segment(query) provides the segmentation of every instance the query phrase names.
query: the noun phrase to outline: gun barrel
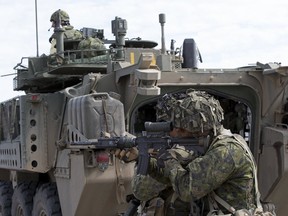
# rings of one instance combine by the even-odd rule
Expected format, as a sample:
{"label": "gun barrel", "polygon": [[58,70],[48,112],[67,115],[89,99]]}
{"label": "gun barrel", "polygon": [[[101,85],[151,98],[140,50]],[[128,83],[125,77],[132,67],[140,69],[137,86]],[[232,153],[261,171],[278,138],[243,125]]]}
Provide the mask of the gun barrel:
{"label": "gun barrel", "polygon": [[145,130],[148,132],[168,132],[172,131],[173,127],[173,126],[172,122],[145,122],[144,127],[145,125]]}
{"label": "gun barrel", "polygon": [[131,137],[120,137],[120,138],[117,143],[117,147],[121,149],[127,148],[131,148],[136,146],[135,138]]}
{"label": "gun barrel", "polygon": [[136,146],[135,138],[131,137],[128,137],[124,136],[126,137],[121,137],[103,138],[95,139],[83,141],[75,141],[70,143],[71,146],[95,146],[96,149],[116,148],[124,149],[127,148],[131,148],[135,146]]}

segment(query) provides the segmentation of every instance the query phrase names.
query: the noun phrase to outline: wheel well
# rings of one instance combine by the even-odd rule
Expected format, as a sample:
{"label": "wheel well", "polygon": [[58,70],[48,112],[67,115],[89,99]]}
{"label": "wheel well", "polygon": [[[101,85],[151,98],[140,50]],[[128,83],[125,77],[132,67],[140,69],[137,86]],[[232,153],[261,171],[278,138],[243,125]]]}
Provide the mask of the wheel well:
{"label": "wheel well", "polygon": [[[224,111],[224,118],[223,125],[226,129],[230,129],[232,133],[236,133],[242,135],[249,144],[251,132],[251,111],[248,105],[242,102],[224,96],[212,95],[217,99],[218,99]],[[156,121],[156,113],[155,106],[157,102],[157,97],[154,100],[142,103],[137,106],[134,110],[132,116],[131,122],[130,133],[135,134],[133,135],[139,136],[145,129],[144,125],[145,121],[149,121],[154,122]]]}

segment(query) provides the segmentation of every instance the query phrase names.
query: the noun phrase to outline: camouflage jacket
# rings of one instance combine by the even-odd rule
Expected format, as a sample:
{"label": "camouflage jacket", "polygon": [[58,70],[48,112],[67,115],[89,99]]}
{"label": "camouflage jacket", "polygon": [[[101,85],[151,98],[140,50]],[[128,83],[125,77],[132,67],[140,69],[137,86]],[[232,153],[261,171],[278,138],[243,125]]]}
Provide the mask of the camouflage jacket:
{"label": "camouflage jacket", "polygon": [[[79,30],[75,29],[74,28],[74,27],[70,25],[68,26],[63,26],[62,28],[64,31],[64,40],[80,40],[84,38],[82,34]],[[56,38],[55,33],[53,33],[51,37],[49,38],[50,44],[52,40]]]}
{"label": "camouflage jacket", "polygon": [[[255,208],[255,193],[253,167],[251,159],[238,141],[233,136],[219,135],[212,143],[204,156],[199,157],[192,161],[184,168],[178,164],[173,167],[169,172],[169,178],[173,188],[182,201],[189,202],[191,199],[196,200],[207,196],[211,192],[215,190],[216,194],[236,209],[248,209]],[[167,182],[167,178],[156,168],[155,164],[150,164],[151,168],[149,174],[161,182]],[[222,211],[227,212],[224,208]]]}
{"label": "camouflage jacket", "polygon": [[[70,25],[71,26],[64,26],[62,27],[64,31],[64,41],[67,40],[81,40],[83,39],[83,35],[82,34],[79,30],[75,29],[74,28],[74,27]],[[50,53],[51,54],[57,53],[56,52],[56,35],[54,32],[50,38],[49,39],[50,44],[51,42]]]}

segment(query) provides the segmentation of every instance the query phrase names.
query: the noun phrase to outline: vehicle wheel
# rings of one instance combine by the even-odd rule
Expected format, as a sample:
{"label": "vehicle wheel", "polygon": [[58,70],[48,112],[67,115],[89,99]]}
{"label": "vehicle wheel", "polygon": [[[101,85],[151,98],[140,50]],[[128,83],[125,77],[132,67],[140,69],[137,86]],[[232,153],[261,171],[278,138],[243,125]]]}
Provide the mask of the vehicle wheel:
{"label": "vehicle wheel", "polygon": [[62,216],[59,198],[58,196],[57,187],[55,183],[45,183],[38,188],[36,193],[34,197],[34,203],[33,207],[32,216]]}
{"label": "vehicle wheel", "polygon": [[11,212],[13,216],[31,216],[32,209],[33,205],[33,197],[35,193],[36,187],[36,183],[34,182],[20,182],[14,190],[14,192],[12,198],[12,203]]}
{"label": "vehicle wheel", "polygon": [[3,216],[11,216],[11,206],[13,190],[11,182],[1,181],[0,182],[0,215]]}

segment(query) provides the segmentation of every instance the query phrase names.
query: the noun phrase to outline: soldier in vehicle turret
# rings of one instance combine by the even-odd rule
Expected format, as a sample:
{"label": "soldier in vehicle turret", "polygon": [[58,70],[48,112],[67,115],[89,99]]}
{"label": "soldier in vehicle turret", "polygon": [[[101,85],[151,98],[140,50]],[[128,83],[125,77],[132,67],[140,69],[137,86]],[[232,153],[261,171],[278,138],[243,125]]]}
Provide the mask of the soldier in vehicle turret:
{"label": "soldier in vehicle turret", "polygon": [[[50,27],[55,28],[59,19],[61,22],[60,24],[62,28],[64,31],[64,41],[71,40],[77,40],[79,41],[83,39],[84,38],[81,32],[73,27],[74,26],[70,25],[70,19],[68,13],[67,13],[63,10],[60,9],[56,11],[51,15],[50,22],[52,22],[52,26]],[[52,54],[56,52],[56,39],[55,32],[49,39],[50,44],[51,42],[50,54]]]}
{"label": "soldier in vehicle turret", "polygon": [[[177,146],[162,153],[156,157],[151,156],[148,172],[149,176],[137,175],[136,174],[132,182],[133,192],[136,198],[147,203],[144,208],[144,214],[151,215],[158,215],[179,216],[190,215],[194,216],[215,215],[236,215],[240,216],[263,215],[274,215],[269,212],[263,213],[263,208],[260,202],[256,170],[254,159],[245,141],[240,135],[231,133],[230,131],[223,128],[222,123],[224,116],[223,110],[218,100],[203,91],[187,90],[187,93],[180,93],[165,95],[159,100],[156,109],[157,121],[169,121],[173,122],[174,127],[170,134],[171,137],[187,138],[192,137],[199,139],[203,144],[205,155],[198,157],[193,156],[193,152],[187,150],[183,147]],[[134,149],[132,154],[134,158],[137,154]]]}
{"label": "soldier in vehicle turret", "polygon": [[[84,57],[92,57],[105,54],[105,52],[106,48],[104,44],[99,38],[90,36],[91,35],[84,36],[81,31],[80,31],[76,29],[71,25],[70,24],[70,19],[68,13],[60,9],[59,9],[52,14],[50,20],[52,23],[52,28],[56,28],[57,26],[57,22],[61,21],[60,25],[61,27],[64,31],[64,50],[90,50],[88,51],[84,51],[83,53]],[[50,44],[51,42],[50,54],[52,54],[56,53],[56,33],[54,33],[49,39]]]}

